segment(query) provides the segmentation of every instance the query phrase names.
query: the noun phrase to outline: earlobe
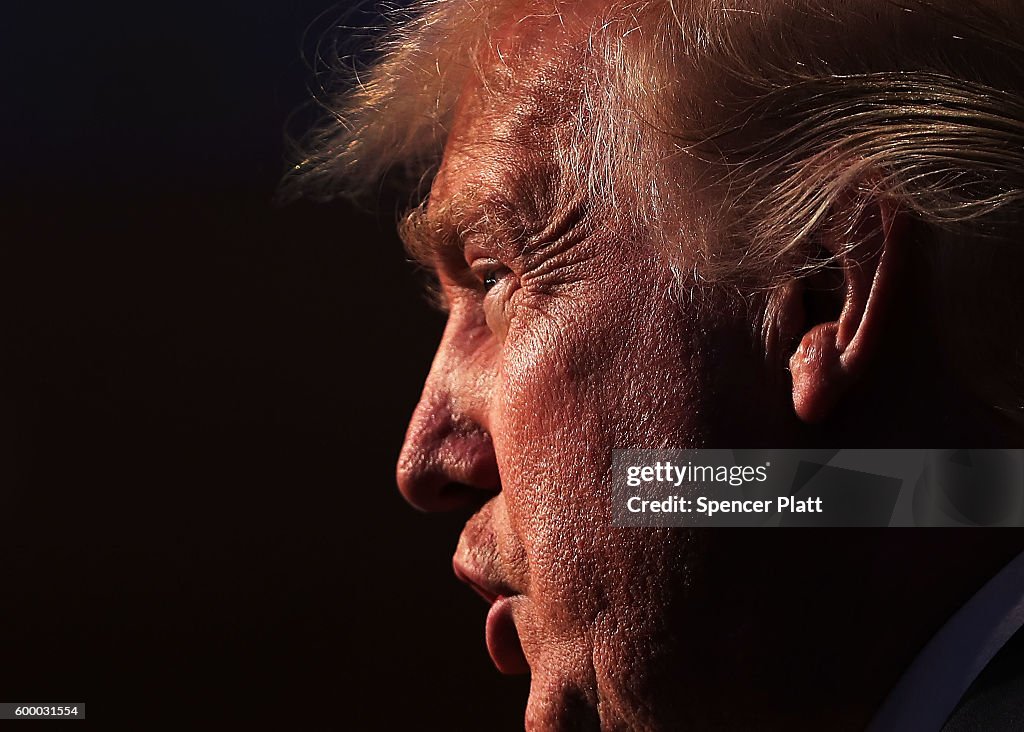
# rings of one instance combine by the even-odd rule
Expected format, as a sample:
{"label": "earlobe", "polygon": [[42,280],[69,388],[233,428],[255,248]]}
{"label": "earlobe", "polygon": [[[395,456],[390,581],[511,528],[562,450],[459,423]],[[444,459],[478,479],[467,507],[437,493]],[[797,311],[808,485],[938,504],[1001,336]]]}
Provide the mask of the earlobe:
{"label": "earlobe", "polygon": [[874,361],[881,357],[881,341],[886,321],[894,306],[905,237],[905,218],[887,200],[873,200],[859,212],[856,224],[841,234],[833,231],[823,233],[820,245],[836,262],[832,278],[823,278],[821,273],[810,275],[792,284],[783,310],[789,323],[800,323],[796,329],[790,326],[790,343],[797,344],[789,359],[794,410],[800,419],[811,424],[827,420],[848,392],[864,375]]}
{"label": "earlobe", "polygon": [[794,409],[800,419],[809,423],[821,422],[829,415],[847,388],[849,374],[842,368],[842,353],[839,346],[838,323],[832,322],[816,326],[804,335],[789,362],[792,384]]}

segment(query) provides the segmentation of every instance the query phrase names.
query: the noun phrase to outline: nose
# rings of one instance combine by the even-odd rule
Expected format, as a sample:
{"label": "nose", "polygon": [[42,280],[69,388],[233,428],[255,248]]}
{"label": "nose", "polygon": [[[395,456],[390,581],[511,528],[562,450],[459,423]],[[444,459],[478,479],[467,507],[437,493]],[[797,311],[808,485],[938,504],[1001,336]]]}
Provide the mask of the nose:
{"label": "nose", "polygon": [[409,425],[397,466],[397,480],[400,491],[409,503],[423,511],[444,511],[465,508],[476,508],[500,489],[500,479],[492,439],[484,424],[486,392],[481,387],[487,380],[480,374],[468,374],[457,366],[443,341],[419,402]]}

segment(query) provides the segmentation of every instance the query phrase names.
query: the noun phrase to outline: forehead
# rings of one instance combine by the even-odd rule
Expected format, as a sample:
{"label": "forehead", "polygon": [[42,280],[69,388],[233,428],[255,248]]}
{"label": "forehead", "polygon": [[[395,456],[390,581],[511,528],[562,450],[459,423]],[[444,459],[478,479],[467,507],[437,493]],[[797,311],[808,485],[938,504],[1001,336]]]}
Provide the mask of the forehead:
{"label": "forehead", "polygon": [[[458,243],[474,232],[512,233],[521,241],[544,234],[546,224],[586,213],[589,222],[648,231],[646,237],[669,237],[684,248],[701,237],[705,222],[695,220],[693,207],[686,208],[688,225],[681,229],[672,217],[684,215],[674,202],[669,213],[660,211],[657,231],[641,223],[650,212],[647,202],[663,196],[687,196],[692,172],[686,159],[665,154],[665,140],[650,128],[643,105],[616,74],[627,55],[638,65],[655,63],[651,55],[637,54],[642,34],[659,34],[659,13],[638,14],[630,3],[580,2],[556,6],[531,6],[533,10],[508,13],[492,25],[472,57],[474,67],[462,87],[447,133],[447,141],[439,170],[433,180],[424,215],[419,215],[421,246],[411,246],[419,260],[429,264],[431,257],[418,256],[438,248],[438,243]],[[643,66],[643,79],[633,74],[630,80],[642,85],[654,69]]]}
{"label": "forehead", "polygon": [[551,5],[522,8],[502,19],[488,35],[471,61],[474,67],[459,96],[442,163],[431,190],[430,206],[461,207],[463,199],[486,197],[493,192],[513,193],[525,184],[536,186],[555,171],[553,151],[558,137],[570,134],[584,123],[584,90],[595,72],[589,54],[588,35],[594,16],[583,9],[584,3],[573,3],[571,8],[562,10]]}

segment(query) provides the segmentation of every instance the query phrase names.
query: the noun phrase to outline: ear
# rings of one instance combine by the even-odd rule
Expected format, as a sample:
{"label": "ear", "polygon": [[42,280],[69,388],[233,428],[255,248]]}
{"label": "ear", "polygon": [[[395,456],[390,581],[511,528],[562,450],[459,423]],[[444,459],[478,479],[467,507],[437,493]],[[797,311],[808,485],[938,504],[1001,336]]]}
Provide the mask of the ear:
{"label": "ear", "polygon": [[780,300],[776,305],[779,323],[778,341],[797,344],[789,359],[794,409],[799,418],[808,423],[820,422],[828,418],[847,391],[862,378],[872,361],[879,357],[880,342],[886,321],[893,309],[906,242],[906,218],[890,201],[875,198],[858,208],[852,226],[823,230],[818,241],[823,255],[835,261],[829,268],[796,280],[779,291]]}

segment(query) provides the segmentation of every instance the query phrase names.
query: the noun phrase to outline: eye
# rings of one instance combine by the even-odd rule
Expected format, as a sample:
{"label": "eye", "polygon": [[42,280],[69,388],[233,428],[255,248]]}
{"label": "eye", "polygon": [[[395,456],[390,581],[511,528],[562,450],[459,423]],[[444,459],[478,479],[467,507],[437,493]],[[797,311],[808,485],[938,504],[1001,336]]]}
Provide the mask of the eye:
{"label": "eye", "polygon": [[499,262],[492,259],[481,259],[470,266],[476,280],[480,283],[484,296],[500,284],[510,272],[508,268],[504,266]]}
{"label": "eye", "polygon": [[509,301],[517,283],[511,270],[500,262],[489,258],[475,260],[470,267],[474,277],[480,286],[482,294],[482,310],[488,326],[493,333],[501,340],[507,330],[509,317],[507,309]]}
{"label": "eye", "polygon": [[497,285],[500,275],[500,271],[492,269],[485,272],[483,276],[483,288],[485,293],[490,291],[493,287]]}

